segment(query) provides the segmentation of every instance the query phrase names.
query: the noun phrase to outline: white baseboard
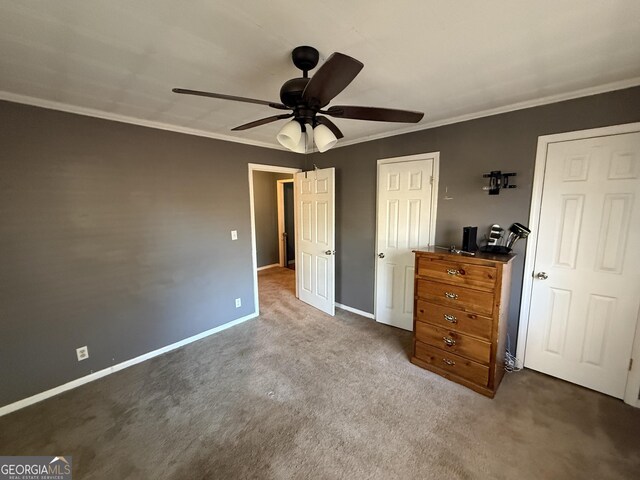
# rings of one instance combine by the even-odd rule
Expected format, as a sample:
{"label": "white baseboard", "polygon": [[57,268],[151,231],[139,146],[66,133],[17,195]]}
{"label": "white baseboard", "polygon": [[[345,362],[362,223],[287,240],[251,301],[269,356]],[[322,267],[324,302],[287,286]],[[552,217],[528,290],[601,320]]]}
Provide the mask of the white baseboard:
{"label": "white baseboard", "polygon": [[275,264],[268,265],[257,268],[257,271],[260,271],[276,267],[279,267],[280,265],[279,263],[275,263]]}
{"label": "white baseboard", "polygon": [[37,394],[10,404],[0,407],[0,416],[6,415],[64,392],[99,379],[111,374],[181,347],[249,320],[258,316],[257,312],[248,315],[180,341],[123,362],[74,380],[54,388]]}
{"label": "white baseboard", "polygon": [[357,309],[335,302],[335,306],[346,311],[357,314],[366,318],[372,319],[376,319],[375,318],[374,314],[362,311],[362,310]]}

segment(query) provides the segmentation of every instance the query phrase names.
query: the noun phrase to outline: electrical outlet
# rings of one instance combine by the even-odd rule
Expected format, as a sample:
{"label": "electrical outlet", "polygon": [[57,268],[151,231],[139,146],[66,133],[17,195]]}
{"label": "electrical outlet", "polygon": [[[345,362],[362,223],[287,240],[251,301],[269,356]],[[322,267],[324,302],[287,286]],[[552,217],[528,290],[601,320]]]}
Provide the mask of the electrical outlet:
{"label": "electrical outlet", "polygon": [[236,298],[235,301],[235,306],[236,308],[240,308],[241,306],[241,298]]}
{"label": "electrical outlet", "polygon": [[76,349],[77,356],[77,360],[80,361],[84,360],[88,358],[89,358],[88,349],[87,345]]}
{"label": "electrical outlet", "polygon": [[237,240],[238,238],[237,230],[232,230],[231,233],[231,239],[233,240]]}

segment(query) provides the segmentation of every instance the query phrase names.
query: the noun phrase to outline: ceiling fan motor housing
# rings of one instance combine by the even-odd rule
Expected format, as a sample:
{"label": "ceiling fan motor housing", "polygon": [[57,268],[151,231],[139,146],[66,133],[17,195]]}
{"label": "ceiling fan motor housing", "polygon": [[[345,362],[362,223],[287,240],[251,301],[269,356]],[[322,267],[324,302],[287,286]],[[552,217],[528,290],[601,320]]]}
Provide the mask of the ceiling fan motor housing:
{"label": "ceiling fan motor housing", "polygon": [[297,46],[292,52],[291,57],[294,64],[297,68],[303,71],[303,77],[289,80],[282,85],[280,92],[280,97],[283,104],[291,108],[295,108],[301,104],[302,95],[310,79],[308,77],[308,71],[313,69],[317,66],[319,59],[319,53],[317,49],[309,46]]}
{"label": "ceiling fan motor housing", "polygon": [[301,102],[303,92],[310,79],[301,77],[302,78],[296,78],[289,80],[282,85],[280,92],[280,98],[283,104],[291,108],[297,107]]}

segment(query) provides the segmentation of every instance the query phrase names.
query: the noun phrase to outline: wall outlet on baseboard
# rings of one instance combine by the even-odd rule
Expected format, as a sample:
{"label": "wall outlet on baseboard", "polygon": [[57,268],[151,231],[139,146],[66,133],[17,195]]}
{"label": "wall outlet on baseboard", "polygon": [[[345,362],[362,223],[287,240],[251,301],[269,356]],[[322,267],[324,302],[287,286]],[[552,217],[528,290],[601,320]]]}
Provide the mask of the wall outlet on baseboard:
{"label": "wall outlet on baseboard", "polygon": [[236,298],[235,301],[235,306],[236,308],[240,308],[241,306],[241,298]]}
{"label": "wall outlet on baseboard", "polygon": [[76,349],[77,356],[77,360],[80,361],[84,360],[88,358],[89,358],[88,349],[87,345]]}

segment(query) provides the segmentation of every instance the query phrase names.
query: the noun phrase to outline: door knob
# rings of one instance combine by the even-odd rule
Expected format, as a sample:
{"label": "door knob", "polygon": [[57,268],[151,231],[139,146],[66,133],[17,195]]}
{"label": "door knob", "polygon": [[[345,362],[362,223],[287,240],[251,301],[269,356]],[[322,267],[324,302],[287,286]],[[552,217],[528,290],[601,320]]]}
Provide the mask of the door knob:
{"label": "door knob", "polygon": [[335,254],[335,249],[334,251],[330,250],[328,250],[324,252],[326,256],[327,255],[330,255]]}
{"label": "door knob", "polygon": [[379,252],[378,257],[382,259],[383,258],[385,258],[385,254],[384,253],[380,253]]}
{"label": "door knob", "polygon": [[545,272],[538,272],[540,273],[536,274],[536,278],[541,279],[539,280],[544,280],[548,279],[548,274]]}

